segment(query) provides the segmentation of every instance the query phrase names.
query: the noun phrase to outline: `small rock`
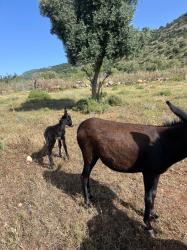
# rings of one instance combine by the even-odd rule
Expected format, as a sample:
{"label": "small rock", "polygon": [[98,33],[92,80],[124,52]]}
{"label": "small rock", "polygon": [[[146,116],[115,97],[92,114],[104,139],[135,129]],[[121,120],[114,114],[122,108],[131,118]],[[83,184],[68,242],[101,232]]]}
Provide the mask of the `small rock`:
{"label": "small rock", "polygon": [[26,163],[31,163],[32,161],[32,157],[31,156],[27,156],[26,161],[28,162]]}

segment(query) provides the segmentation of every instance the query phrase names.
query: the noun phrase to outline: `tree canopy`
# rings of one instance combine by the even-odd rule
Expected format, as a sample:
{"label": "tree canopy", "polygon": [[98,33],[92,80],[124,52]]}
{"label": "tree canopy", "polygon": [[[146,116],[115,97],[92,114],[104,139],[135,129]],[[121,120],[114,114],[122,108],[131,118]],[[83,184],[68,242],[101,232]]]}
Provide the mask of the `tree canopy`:
{"label": "tree canopy", "polygon": [[131,23],[137,0],[58,0],[40,0],[40,6],[41,14],[50,18],[52,26],[51,29],[51,34],[56,34],[63,43],[66,51],[69,62],[73,65],[91,63],[92,67],[92,75],[90,75],[90,79],[92,87],[92,96],[96,96],[98,76],[104,59],[109,60],[114,60],[121,57],[126,56],[131,52]]}

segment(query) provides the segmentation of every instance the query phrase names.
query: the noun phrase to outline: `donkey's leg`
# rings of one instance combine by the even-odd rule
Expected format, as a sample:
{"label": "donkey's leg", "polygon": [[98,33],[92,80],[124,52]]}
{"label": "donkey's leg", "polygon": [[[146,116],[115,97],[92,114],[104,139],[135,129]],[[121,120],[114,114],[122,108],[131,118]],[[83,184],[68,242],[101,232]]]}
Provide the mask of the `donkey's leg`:
{"label": "donkey's leg", "polygon": [[[87,188],[89,197],[90,200],[91,198],[92,200],[93,196],[91,193],[90,184],[90,180],[88,176]],[[90,165],[90,170],[89,177],[90,175],[92,170],[96,163],[98,159],[96,156],[92,161]]]}
{"label": "donkey's leg", "polygon": [[85,161],[85,157],[84,160],[84,166],[83,171],[81,176],[83,192],[85,200],[86,206],[90,206],[90,199],[92,196],[90,190],[89,178],[92,170],[98,159],[98,158],[95,157],[95,158],[90,161]]}
{"label": "donkey's leg", "polygon": [[154,205],[156,196],[158,183],[160,175],[157,175],[156,179],[155,179],[152,195],[152,202],[151,213],[150,217],[153,221],[154,220],[158,219],[159,216],[155,213],[154,209]]}
{"label": "donkey's leg", "polygon": [[61,139],[58,139],[58,143],[59,151],[59,157],[62,157],[61,148],[62,146]]}
{"label": "donkey's leg", "polygon": [[66,154],[67,159],[69,159],[69,154],[68,154],[66,142],[65,137],[62,138],[62,139],[64,150]]}
{"label": "donkey's leg", "polygon": [[151,220],[151,212],[154,206],[154,192],[156,185],[157,187],[159,177],[158,175],[154,175],[149,173],[143,173],[144,180],[145,196],[145,207],[144,218],[144,222],[146,226],[146,228],[149,232],[151,236],[154,236],[153,227],[152,229]]}

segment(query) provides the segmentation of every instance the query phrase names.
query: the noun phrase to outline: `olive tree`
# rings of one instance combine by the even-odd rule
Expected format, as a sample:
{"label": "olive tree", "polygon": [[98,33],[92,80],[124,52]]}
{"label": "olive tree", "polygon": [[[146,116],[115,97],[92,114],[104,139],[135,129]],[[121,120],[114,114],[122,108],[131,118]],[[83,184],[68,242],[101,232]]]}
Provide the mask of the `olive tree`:
{"label": "olive tree", "polygon": [[[92,96],[95,99],[99,93],[100,86],[99,85],[99,75],[102,66],[105,61],[114,61],[119,58],[127,56],[131,53],[131,26],[131,22],[136,5],[137,0],[59,0],[40,0],[40,10],[42,15],[50,18],[51,24],[51,33],[56,35],[62,41],[67,54],[69,63],[76,65],[90,65],[90,70],[84,68],[85,71],[91,82]],[[111,74],[108,72],[101,83]]]}

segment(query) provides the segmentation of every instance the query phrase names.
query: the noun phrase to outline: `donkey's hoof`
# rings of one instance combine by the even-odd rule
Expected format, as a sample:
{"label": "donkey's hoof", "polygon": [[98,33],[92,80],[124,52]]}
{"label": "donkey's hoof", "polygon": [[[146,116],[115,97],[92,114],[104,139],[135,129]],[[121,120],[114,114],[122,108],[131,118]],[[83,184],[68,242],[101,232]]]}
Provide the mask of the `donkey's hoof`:
{"label": "donkey's hoof", "polygon": [[88,209],[92,207],[92,203],[90,202],[86,202],[85,204],[84,202],[84,206],[87,210]]}
{"label": "donkey's hoof", "polygon": [[69,155],[68,157],[67,155],[65,158],[66,161],[69,161],[70,159]]}

